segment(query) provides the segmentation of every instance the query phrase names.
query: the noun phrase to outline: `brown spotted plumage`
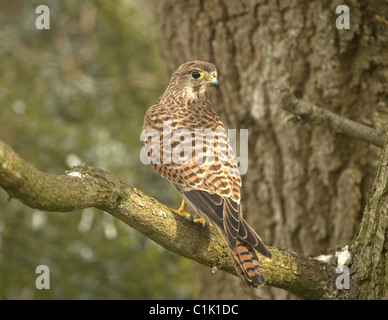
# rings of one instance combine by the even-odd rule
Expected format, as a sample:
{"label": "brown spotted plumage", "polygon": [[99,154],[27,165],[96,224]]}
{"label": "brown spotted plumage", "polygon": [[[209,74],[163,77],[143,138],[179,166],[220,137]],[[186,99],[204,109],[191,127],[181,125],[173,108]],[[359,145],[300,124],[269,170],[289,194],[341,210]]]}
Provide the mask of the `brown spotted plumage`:
{"label": "brown spotted plumage", "polygon": [[258,235],[247,223],[242,216],[240,201],[240,193],[241,179],[233,151],[229,143],[223,123],[207,98],[206,93],[208,86],[214,86],[218,88],[217,71],[213,64],[201,61],[191,61],[183,64],[174,73],[166,90],[152,107],[148,109],[144,118],[143,133],[145,137],[145,150],[152,166],[160,175],[169,180],[184,200],[204,219],[213,224],[224,238],[228,246],[238,274],[250,285],[256,287],[264,283],[263,270],[260,264],[255,250],[267,257],[272,256]]}

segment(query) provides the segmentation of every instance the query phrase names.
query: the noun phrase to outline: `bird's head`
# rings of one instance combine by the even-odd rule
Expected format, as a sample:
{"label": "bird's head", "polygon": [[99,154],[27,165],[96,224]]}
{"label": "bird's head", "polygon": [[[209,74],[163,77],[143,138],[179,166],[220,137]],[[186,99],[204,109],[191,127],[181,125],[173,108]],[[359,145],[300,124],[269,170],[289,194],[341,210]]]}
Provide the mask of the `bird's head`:
{"label": "bird's head", "polygon": [[168,89],[176,95],[183,97],[194,99],[206,99],[206,92],[208,87],[216,87],[218,90],[219,84],[217,76],[217,71],[214,65],[208,62],[201,61],[195,60],[197,61],[190,61],[183,64],[176,70],[171,79]]}

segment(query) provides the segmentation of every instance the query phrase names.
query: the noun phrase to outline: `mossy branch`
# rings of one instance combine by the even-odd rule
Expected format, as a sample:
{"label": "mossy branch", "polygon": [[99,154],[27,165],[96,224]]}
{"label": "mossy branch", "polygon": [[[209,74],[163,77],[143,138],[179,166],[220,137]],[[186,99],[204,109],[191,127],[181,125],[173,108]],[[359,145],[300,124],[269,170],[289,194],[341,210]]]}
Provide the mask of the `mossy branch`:
{"label": "mossy branch", "polygon": [[[76,167],[62,175],[50,175],[42,172],[33,167],[23,160],[10,148],[0,141],[0,185],[8,194],[10,198],[16,198],[29,207],[45,211],[53,211],[68,212],[89,207],[93,207],[106,211],[162,246],[178,254],[208,266],[217,268],[236,275],[234,268],[223,239],[213,227],[205,229],[173,213],[170,209],[126,182],[122,179],[104,170],[84,164]],[[335,270],[331,265],[293,252],[286,249],[269,248],[274,258],[270,259],[261,257],[268,285],[285,289],[304,299],[324,299],[330,297],[343,297],[345,293],[335,288]]]}

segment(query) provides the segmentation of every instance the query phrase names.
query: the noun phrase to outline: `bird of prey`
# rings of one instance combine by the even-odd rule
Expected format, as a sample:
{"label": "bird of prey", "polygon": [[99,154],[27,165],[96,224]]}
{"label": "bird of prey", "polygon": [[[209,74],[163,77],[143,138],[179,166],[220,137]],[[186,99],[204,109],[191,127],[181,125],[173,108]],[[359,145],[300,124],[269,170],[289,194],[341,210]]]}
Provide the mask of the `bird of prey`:
{"label": "bird of prey", "polygon": [[241,178],[239,174],[238,165],[228,139],[225,128],[220,118],[213,108],[211,103],[206,94],[209,87],[218,87],[217,71],[214,65],[208,62],[195,60],[187,62],[181,65],[172,76],[167,88],[152,107],[148,109],[145,115],[143,127],[143,134],[147,132],[145,140],[145,150],[151,165],[163,177],[170,181],[183,199],[180,209],[174,211],[186,217],[190,215],[185,211],[186,203],[202,218],[193,220],[201,223],[207,221],[216,228],[225,240],[237,272],[249,286],[257,287],[264,284],[263,269],[258,259],[256,251],[269,258],[271,254],[257,234],[243,218],[240,199]]}

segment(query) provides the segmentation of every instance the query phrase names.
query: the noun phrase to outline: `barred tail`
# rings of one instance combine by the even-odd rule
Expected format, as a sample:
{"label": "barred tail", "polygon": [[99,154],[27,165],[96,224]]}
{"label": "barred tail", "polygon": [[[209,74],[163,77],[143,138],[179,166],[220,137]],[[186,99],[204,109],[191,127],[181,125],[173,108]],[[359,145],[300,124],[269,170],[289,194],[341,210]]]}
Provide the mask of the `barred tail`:
{"label": "barred tail", "polygon": [[265,280],[262,274],[264,270],[259,262],[257,255],[254,249],[248,244],[237,239],[235,250],[230,248],[230,252],[237,272],[242,279],[250,286],[257,287],[264,284]]}

